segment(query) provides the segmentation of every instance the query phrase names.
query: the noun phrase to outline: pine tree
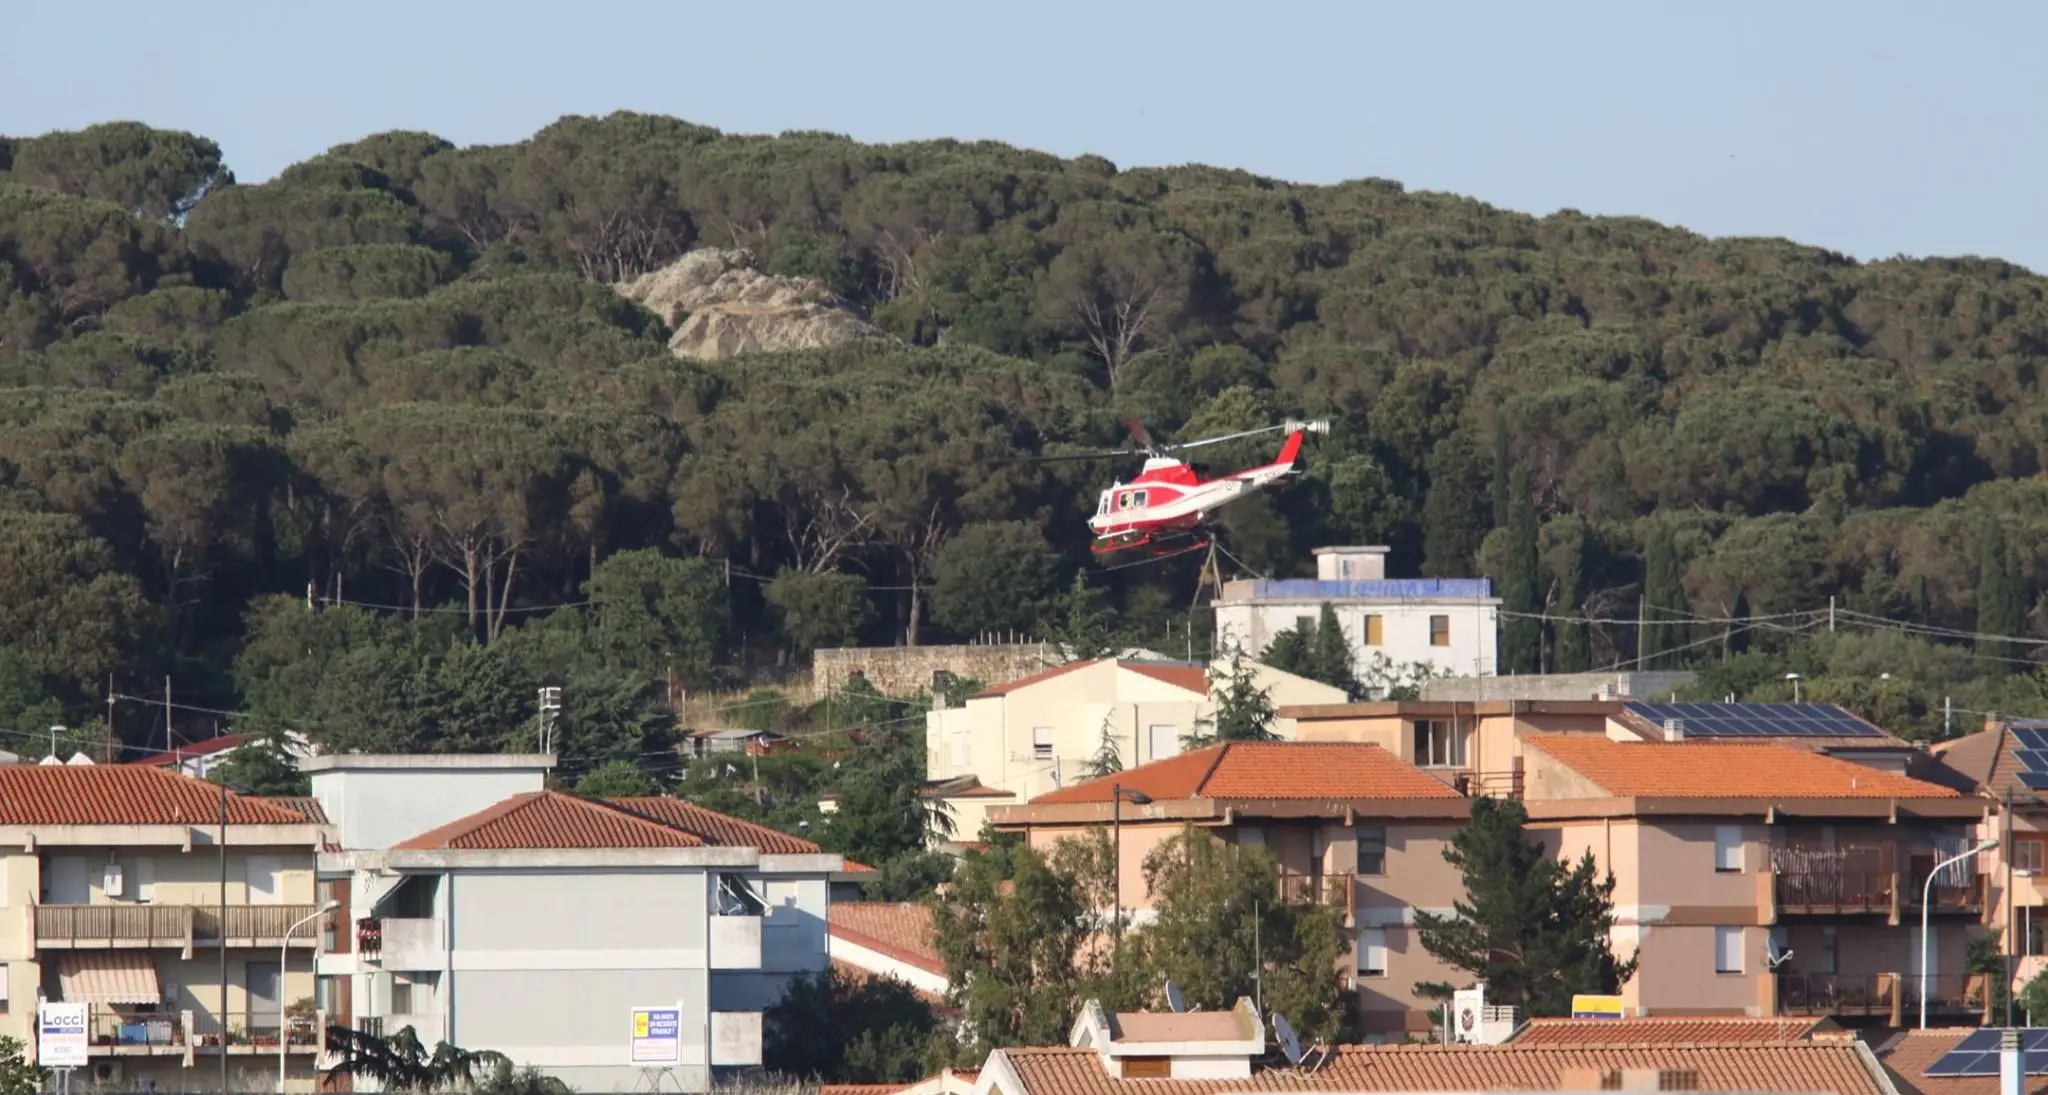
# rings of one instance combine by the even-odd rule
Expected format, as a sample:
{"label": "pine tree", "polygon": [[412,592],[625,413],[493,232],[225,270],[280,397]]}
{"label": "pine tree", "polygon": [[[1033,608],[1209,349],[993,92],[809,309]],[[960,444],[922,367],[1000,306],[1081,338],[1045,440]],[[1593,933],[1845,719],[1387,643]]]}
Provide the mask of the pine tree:
{"label": "pine tree", "polygon": [[1309,646],[1305,676],[1324,684],[1344,690],[1348,696],[1357,696],[1363,690],[1356,676],[1353,648],[1340,623],[1333,605],[1326,601],[1321,607]]}
{"label": "pine tree", "polygon": [[1975,643],[1987,673],[2004,674],[2011,670],[2016,653],[2015,647],[2003,637],[2019,636],[2023,630],[2026,610],[2016,564],[2011,555],[2000,522],[1987,518],[1980,549],[1980,570],[1976,592],[1977,604],[1976,629],[1982,636]]}
{"label": "pine tree", "polygon": [[1527,469],[1515,468],[1507,508],[1507,554],[1501,590],[1503,612],[1501,654],[1504,669],[1511,674],[1532,674],[1540,671],[1542,622],[1538,617],[1540,610],[1540,568],[1538,550],[1538,518]]}
{"label": "pine tree", "polygon": [[1102,605],[1101,592],[1089,585],[1085,573],[1077,573],[1068,591],[1054,602],[1049,636],[1065,649],[1067,656],[1076,661],[1085,661],[1112,655],[1121,644],[1113,623],[1115,615]]}
{"label": "pine tree", "polygon": [[[1462,873],[1467,896],[1447,917],[1417,909],[1415,917],[1421,945],[1437,959],[1486,983],[1490,1002],[1519,1007],[1531,1017],[1568,1015],[1573,994],[1613,994],[1635,973],[1637,956],[1617,960],[1612,950],[1614,876],[1599,877],[1590,852],[1569,869],[1524,835],[1526,813],[1518,800],[1473,799],[1471,817],[1443,851],[1444,858]],[[1417,993],[1446,996],[1453,985],[1419,983]]]}
{"label": "pine tree", "polygon": [[1428,469],[1428,487],[1423,508],[1424,572],[1433,577],[1459,577],[1469,575],[1477,549],[1489,528],[1488,477],[1471,443],[1460,434],[1453,434],[1438,442],[1431,454]]}
{"label": "pine tree", "polygon": [[1512,464],[1510,438],[1505,419],[1497,416],[1494,423],[1491,489],[1491,507],[1493,527],[1507,527],[1512,520],[1515,491],[1512,478],[1517,470]]}
{"label": "pine tree", "polygon": [[1683,571],[1674,536],[1668,525],[1659,523],[1650,533],[1646,546],[1642,637],[1639,652],[1639,666],[1644,669],[1673,666],[1678,662],[1674,652],[1687,643],[1689,627],[1685,619],[1689,611],[1682,580]]}
{"label": "pine tree", "polygon": [[1558,593],[1556,615],[1563,617],[1554,624],[1554,666],[1558,673],[1584,672],[1591,668],[1591,659],[1588,628],[1584,620],[1586,539],[1583,527],[1576,519],[1570,519],[1561,549],[1555,579]]}
{"label": "pine tree", "polygon": [[1214,702],[1214,712],[1198,719],[1193,731],[1182,738],[1184,748],[1198,748],[1219,742],[1276,740],[1278,736],[1270,728],[1277,713],[1270,697],[1270,689],[1257,686],[1253,664],[1243,657],[1241,649],[1232,646],[1227,659],[1227,669],[1219,671],[1213,666],[1208,673],[1209,690]]}

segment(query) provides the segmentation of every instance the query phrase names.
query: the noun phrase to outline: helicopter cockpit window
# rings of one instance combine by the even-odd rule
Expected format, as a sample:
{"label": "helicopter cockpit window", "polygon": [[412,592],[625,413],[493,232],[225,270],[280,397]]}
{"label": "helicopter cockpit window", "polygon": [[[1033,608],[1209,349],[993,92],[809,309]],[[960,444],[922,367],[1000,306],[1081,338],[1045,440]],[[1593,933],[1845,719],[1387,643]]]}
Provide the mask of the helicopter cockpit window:
{"label": "helicopter cockpit window", "polygon": [[1103,492],[1099,499],[1098,510],[1098,514],[1105,514],[1110,512],[1112,496],[1111,492]]}
{"label": "helicopter cockpit window", "polygon": [[1132,508],[1143,508],[1147,503],[1147,498],[1148,492],[1144,490],[1140,490],[1130,494],[1130,504]]}

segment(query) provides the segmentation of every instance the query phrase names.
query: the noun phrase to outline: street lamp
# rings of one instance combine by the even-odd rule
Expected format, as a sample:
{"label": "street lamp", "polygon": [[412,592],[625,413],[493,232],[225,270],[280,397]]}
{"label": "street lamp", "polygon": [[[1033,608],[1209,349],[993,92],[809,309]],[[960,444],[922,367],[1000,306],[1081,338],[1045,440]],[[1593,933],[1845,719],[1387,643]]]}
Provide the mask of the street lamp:
{"label": "street lamp", "polygon": [[1795,672],[1789,672],[1783,678],[1791,682],[1794,690],[1794,702],[1797,703],[1801,702],[1801,675]]}
{"label": "street lamp", "polygon": [[1924,1031],[1927,1027],[1927,1000],[1928,992],[1927,979],[1931,953],[1931,942],[1929,934],[1929,920],[1932,884],[1941,871],[1974,855],[1997,848],[1999,843],[1997,839],[1989,839],[1972,848],[1939,863],[1931,870],[1923,885],[1922,926],[1922,941],[1920,967],[1919,1027]]}
{"label": "street lamp", "polygon": [[1120,848],[1120,807],[1126,799],[1136,806],[1148,805],[1153,801],[1151,796],[1140,790],[1123,788],[1120,784],[1112,784],[1113,835],[1113,867],[1115,875],[1115,949],[1120,955],[1121,937],[1123,929],[1122,918],[1121,891],[1122,862]]}
{"label": "street lamp", "polygon": [[284,1092],[287,1078],[287,1058],[289,1039],[286,994],[283,990],[288,962],[289,946],[291,938],[299,928],[337,909],[340,904],[338,900],[330,899],[321,905],[317,911],[295,922],[288,928],[280,945],[279,1000],[279,1093]]}

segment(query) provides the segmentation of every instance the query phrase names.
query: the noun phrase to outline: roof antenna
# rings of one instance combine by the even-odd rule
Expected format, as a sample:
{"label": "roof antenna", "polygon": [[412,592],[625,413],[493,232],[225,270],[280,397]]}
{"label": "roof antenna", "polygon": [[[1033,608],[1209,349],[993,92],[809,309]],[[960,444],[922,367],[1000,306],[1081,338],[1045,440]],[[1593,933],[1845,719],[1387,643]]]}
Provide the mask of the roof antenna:
{"label": "roof antenna", "polygon": [[1166,1001],[1171,1011],[1177,1013],[1183,1013],[1188,1011],[1180,989],[1175,982],[1169,979],[1165,983],[1164,992]]}
{"label": "roof antenna", "polygon": [[1283,1015],[1276,1013],[1272,1021],[1276,1037],[1282,1054],[1297,1073],[1313,1073],[1326,1063],[1330,1055],[1329,1049],[1319,1040],[1313,1050],[1305,1052],[1291,1024]]}

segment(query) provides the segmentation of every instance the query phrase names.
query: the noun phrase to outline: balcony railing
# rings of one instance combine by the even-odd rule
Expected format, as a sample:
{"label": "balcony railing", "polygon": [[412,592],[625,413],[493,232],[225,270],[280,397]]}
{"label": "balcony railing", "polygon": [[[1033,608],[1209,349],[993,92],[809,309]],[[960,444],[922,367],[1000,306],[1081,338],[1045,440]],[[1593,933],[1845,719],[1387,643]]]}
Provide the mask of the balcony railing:
{"label": "balcony railing", "polygon": [[[1926,896],[1932,897],[1927,907],[1931,913],[1978,913],[1984,908],[1986,881],[1985,875],[1971,874],[1962,885],[1937,881]],[[1902,895],[1906,906],[1917,910],[1921,907],[1926,878],[1924,873],[1909,880],[1911,884]]]}
{"label": "balcony railing", "polygon": [[1519,769],[1505,770],[1460,772],[1453,779],[1453,787],[1460,793],[1470,797],[1483,797],[1507,799],[1520,799],[1524,789],[1524,772]]}
{"label": "balcony railing", "polygon": [[1923,984],[1926,988],[1929,1011],[1948,1017],[1980,1013],[1984,1006],[1984,983],[1981,977],[1959,974],[1922,977],[1892,973],[1853,975],[1791,973],[1775,975],[1780,1014],[1808,1016],[1882,1017],[1903,1016],[1918,1009]]}
{"label": "balcony railing", "polygon": [[191,1043],[197,1047],[217,1047],[222,1044],[224,1027],[226,1045],[231,1049],[247,1047],[276,1051],[282,1041],[290,1050],[319,1051],[324,1043],[325,1015],[284,1017],[284,1027],[279,1026],[280,1015],[276,1011],[228,1012],[224,1017],[207,1013],[191,1012]]}
{"label": "balcony railing", "polygon": [[97,1007],[89,1009],[87,1029],[89,1046],[94,1049],[136,1050],[145,1048],[182,1051],[186,1041],[184,1014],[176,1012],[118,1013]]}
{"label": "balcony railing", "polygon": [[297,924],[289,942],[309,946],[318,942],[318,924],[301,922],[316,910],[311,905],[265,905],[227,906],[223,919],[220,906],[113,904],[105,905],[39,905],[34,910],[36,941],[40,947],[124,947],[189,946],[195,943],[218,943],[224,918],[230,944],[275,946],[285,941],[285,933]]}
{"label": "balcony railing", "polygon": [[1323,904],[1342,910],[1345,916],[1345,926],[1353,926],[1356,915],[1356,876],[1351,874],[1323,874],[1319,875],[1281,874],[1278,880],[1278,896],[1282,902],[1301,904]]}
{"label": "balcony railing", "polygon": [[1850,871],[1797,874],[1777,874],[1774,881],[1775,900],[1779,913],[1789,915],[1839,915],[1888,914],[1894,910],[1898,878],[1894,872],[1879,871],[1861,872]]}

